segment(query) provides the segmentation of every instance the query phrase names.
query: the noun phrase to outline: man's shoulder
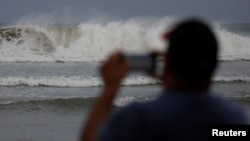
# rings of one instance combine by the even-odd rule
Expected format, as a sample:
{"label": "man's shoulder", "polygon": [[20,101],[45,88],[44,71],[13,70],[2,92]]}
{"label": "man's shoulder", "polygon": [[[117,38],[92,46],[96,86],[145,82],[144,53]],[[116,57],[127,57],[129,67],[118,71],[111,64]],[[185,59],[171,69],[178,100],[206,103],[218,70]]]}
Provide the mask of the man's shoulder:
{"label": "man's shoulder", "polygon": [[220,106],[216,108],[222,108],[227,109],[231,111],[238,111],[242,112],[243,110],[242,104],[241,106],[239,103],[238,103],[228,98],[225,98],[220,96],[210,95],[211,99],[211,104],[215,105],[216,106]]}
{"label": "man's shoulder", "polygon": [[221,118],[224,117],[224,122],[232,123],[237,124],[246,124],[247,122],[247,116],[244,108],[243,105],[242,105],[234,100],[227,98],[219,96],[214,95],[210,95],[210,107],[212,107],[212,111],[210,111],[216,115]]}
{"label": "man's shoulder", "polygon": [[227,98],[220,98],[221,101],[224,101],[225,105],[226,105],[233,109],[238,110],[243,110],[243,105],[241,103],[237,102],[238,101],[233,99]]}
{"label": "man's shoulder", "polygon": [[218,94],[211,94],[213,93],[203,96],[182,96],[177,94],[177,97],[175,96],[162,95],[155,99],[147,102],[138,102],[130,104],[124,107],[120,108],[116,114],[117,117],[120,118],[126,117],[127,119],[126,121],[132,120],[152,118],[162,118],[170,120],[173,119],[180,118],[178,115],[186,116],[196,114],[200,114],[200,116],[205,116],[208,118],[214,119],[214,121],[219,121],[220,118],[228,120],[228,122],[243,123],[247,123],[247,118],[245,110],[243,106],[236,102],[232,100],[223,97],[219,97]]}

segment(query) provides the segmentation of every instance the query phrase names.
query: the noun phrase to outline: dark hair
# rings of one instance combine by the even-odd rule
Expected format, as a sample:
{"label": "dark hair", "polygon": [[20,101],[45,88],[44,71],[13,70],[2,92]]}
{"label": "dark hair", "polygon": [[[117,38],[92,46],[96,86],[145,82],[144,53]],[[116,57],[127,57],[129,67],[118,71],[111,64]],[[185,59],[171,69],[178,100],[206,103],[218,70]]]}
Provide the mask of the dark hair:
{"label": "dark hair", "polygon": [[201,81],[205,82],[210,80],[213,73],[217,65],[217,59],[218,45],[215,36],[211,30],[208,25],[196,19],[190,19],[192,20],[187,20],[180,23],[176,27],[173,31],[169,33],[168,37],[169,37],[168,59],[170,69],[176,74],[176,76],[182,79],[190,81],[196,81],[200,82]]}

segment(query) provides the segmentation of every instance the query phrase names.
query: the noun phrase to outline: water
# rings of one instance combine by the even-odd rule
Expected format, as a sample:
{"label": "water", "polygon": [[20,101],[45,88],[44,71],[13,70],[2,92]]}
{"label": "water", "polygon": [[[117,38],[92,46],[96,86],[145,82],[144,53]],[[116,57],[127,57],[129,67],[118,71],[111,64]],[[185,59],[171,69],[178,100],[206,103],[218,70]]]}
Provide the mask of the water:
{"label": "water", "polygon": [[[98,71],[101,63],[111,51],[118,49],[128,52],[146,52],[152,49],[164,49],[164,45],[159,38],[160,34],[174,22],[166,17],[158,20],[142,20],[115,21],[103,23],[101,22],[85,22],[78,25],[72,26],[38,25],[23,24],[11,25],[7,24],[1,25],[0,32],[0,107],[1,118],[0,129],[0,140],[33,140],[37,141],[48,140],[77,140],[81,126],[88,114],[90,108],[98,96],[102,88],[103,84]],[[217,95],[224,97],[242,104],[250,116],[250,51],[249,47],[250,39],[250,24],[234,24],[230,25],[214,25],[214,30],[220,42],[221,47],[220,54],[220,64],[213,80],[212,90],[218,92]],[[120,107],[135,101],[147,101],[155,98],[161,90],[159,81],[154,80],[142,74],[131,74],[123,81],[121,90],[113,105]]]}

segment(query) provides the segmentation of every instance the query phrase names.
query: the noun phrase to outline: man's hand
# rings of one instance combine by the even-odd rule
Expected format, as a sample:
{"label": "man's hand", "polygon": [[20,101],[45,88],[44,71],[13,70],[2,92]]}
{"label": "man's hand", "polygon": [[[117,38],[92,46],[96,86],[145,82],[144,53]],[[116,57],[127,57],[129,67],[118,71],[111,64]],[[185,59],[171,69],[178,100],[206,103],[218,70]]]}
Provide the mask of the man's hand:
{"label": "man's hand", "polygon": [[129,69],[129,65],[130,66],[128,61],[124,59],[124,58],[121,52],[116,52],[112,54],[111,54],[107,61],[104,63],[100,70],[100,72],[102,76],[104,83],[107,86],[118,86],[127,73]]}

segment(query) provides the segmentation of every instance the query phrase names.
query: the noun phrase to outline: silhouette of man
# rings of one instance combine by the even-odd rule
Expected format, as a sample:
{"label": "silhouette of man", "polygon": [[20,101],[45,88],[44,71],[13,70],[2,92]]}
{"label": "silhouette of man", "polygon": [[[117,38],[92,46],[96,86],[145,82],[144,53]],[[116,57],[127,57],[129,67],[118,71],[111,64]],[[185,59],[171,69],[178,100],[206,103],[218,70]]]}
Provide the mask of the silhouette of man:
{"label": "silhouette of man", "polygon": [[118,141],[173,140],[179,141],[184,140],[206,140],[208,135],[208,125],[213,124],[247,124],[246,115],[241,107],[234,103],[215,96],[210,90],[211,79],[214,71],[217,65],[217,57],[218,47],[216,38],[208,26],[204,23],[196,19],[191,19],[180,22],[172,30],[164,35],[165,39],[169,40],[169,46],[166,51],[158,54],[162,54],[165,58],[164,74],[160,78],[162,81],[163,90],[161,95],[156,99],[152,101],[143,103],[134,103],[111,113],[113,100],[119,89],[119,85],[129,70],[131,63],[127,60],[121,62],[123,54],[119,52],[112,54],[108,60],[103,65],[101,69],[101,74],[105,85],[103,89],[102,94],[94,107],[86,124],[85,129],[82,134],[81,139],[85,141]]}

